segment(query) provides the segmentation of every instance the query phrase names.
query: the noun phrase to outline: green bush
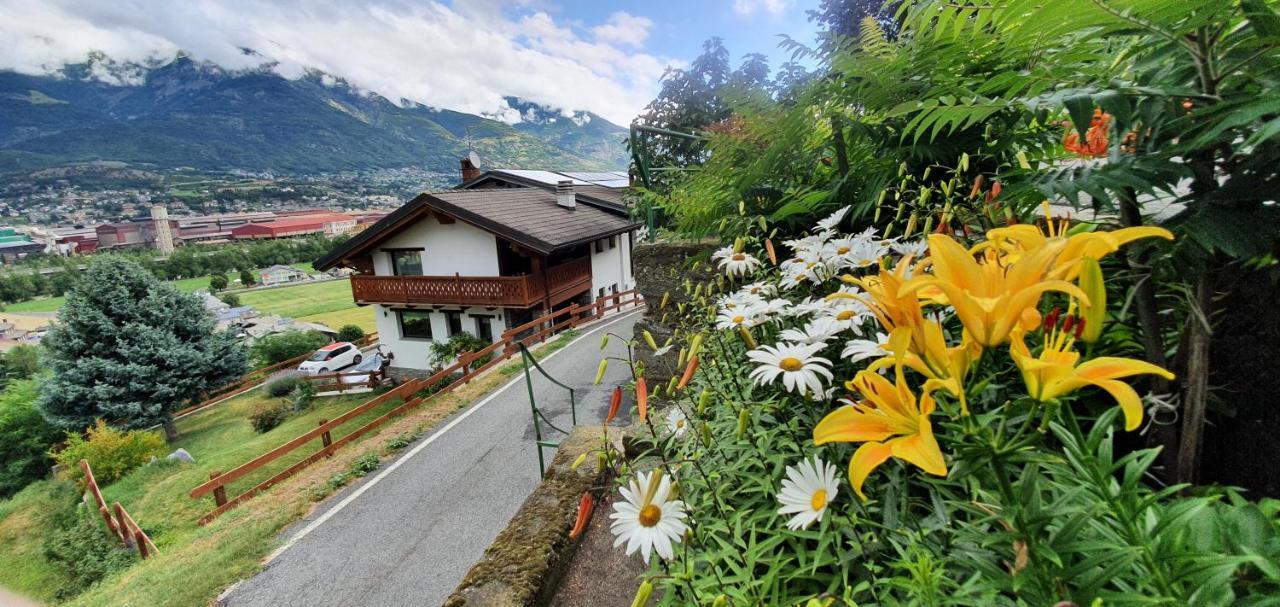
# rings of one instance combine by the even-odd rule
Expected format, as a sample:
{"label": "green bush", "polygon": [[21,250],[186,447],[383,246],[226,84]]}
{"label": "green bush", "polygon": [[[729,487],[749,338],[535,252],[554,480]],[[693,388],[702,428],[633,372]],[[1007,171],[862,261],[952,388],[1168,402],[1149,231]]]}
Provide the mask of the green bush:
{"label": "green bush", "polygon": [[48,454],[49,449],[63,437],[64,433],[44,419],[35,404],[38,393],[35,381],[31,380],[12,381],[0,395],[0,463],[0,498],[10,496],[32,482],[46,476],[53,461]]}
{"label": "green bush", "polygon": [[216,274],[210,277],[209,285],[211,290],[216,292],[226,289],[229,283],[228,277],[224,274]]}
{"label": "green bush", "polygon": [[126,548],[110,536],[98,514],[85,509],[73,509],[61,516],[58,526],[46,534],[43,545],[44,554],[47,561],[66,575],[69,580],[57,590],[57,599],[67,599],[79,594],[111,573],[128,567],[135,561],[135,552]]}
{"label": "green bush", "polygon": [[337,341],[355,342],[361,339],[365,336],[364,330],[359,326],[352,324],[348,324],[341,327],[338,332],[337,337]]}
{"label": "green bush", "polygon": [[362,477],[375,470],[379,467],[380,461],[379,456],[375,453],[367,453],[353,460],[349,470],[351,474],[358,477]]}
{"label": "green bush", "polygon": [[[492,344],[483,340],[464,331],[455,334],[446,342],[434,342],[429,346],[433,359],[438,365],[443,366],[455,360],[460,353],[467,352],[473,352],[481,350]],[[491,355],[485,355],[472,363],[472,368],[480,366],[490,361]]]}
{"label": "green bush", "polygon": [[256,341],[251,349],[252,357],[261,365],[271,365],[312,352],[329,343],[328,338],[318,331],[289,331],[284,333],[266,336]]}
{"label": "green bush", "polygon": [[271,401],[256,405],[249,415],[249,421],[254,430],[259,433],[265,433],[277,427],[287,419],[292,411],[291,405],[285,401]]}
{"label": "green bush", "polygon": [[220,296],[221,301],[231,307],[238,307],[242,304],[237,293],[225,293]]}
{"label": "green bush", "polygon": [[314,385],[308,381],[304,380],[298,382],[290,393],[287,401],[293,411],[303,411],[310,408],[315,396],[315,392]]}
{"label": "green bush", "polygon": [[83,482],[83,473],[78,463],[82,459],[87,459],[99,485],[106,485],[122,477],[132,470],[146,463],[153,457],[161,457],[167,448],[164,438],[153,432],[141,430],[121,430],[107,426],[104,421],[98,420],[97,424],[87,430],[85,437],[72,433],[67,433],[67,445],[53,457],[63,468],[68,477],[78,482]]}
{"label": "green bush", "polygon": [[41,371],[41,347],[36,345],[18,345],[3,354],[3,368],[6,380],[29,379]]}
{"label": "green bush", "polygon": [[243,286],[247,287],[252,286],[257,282],[256,278],[252,272],[246,269],[240,272],[240,280]]}
{"label": "green bush", "polygon": [[296,375],[292,375],[273,379],[265,383],[264,389],[269,396],[277,398],[281,398],[288,395],[301,383],[307,383],[305,379]]}

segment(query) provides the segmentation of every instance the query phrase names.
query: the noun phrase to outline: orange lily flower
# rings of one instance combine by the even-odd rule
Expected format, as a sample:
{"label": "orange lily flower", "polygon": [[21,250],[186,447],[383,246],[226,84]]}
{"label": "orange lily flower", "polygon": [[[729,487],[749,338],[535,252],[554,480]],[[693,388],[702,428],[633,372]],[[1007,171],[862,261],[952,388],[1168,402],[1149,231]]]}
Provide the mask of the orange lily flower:
{"label": "orange lily flower", "polygon": [[891,457],[902,459],[933,475],[946,476],[947,470],[942,453],[933,433],[929,418],[936,406],[931,393],[933,383],[928,381],[918,401],[905,383],[901,365],[898,365],[895,385],[873,371],[863,370],[850,382],[863,397],[858,403],[842,407],[828,414],[814,429],[814,442],[818,445],[834,442],[863,442],[850,459],[849,480],[857,495],[865,501],[862,485],[872,471]]}
{"label": "orange lily flower", "polygon": [[[1032,355],[1024,340],[1025,330],[1015,331],[1009,352],[1022,375],[1029,395],[1042,402],[1058,398],[1088,385],[1096,386],[1108,392],[1117,402],[1125,415],[1125,430],[1131,431],[1139,427],[1143,418],[1143,409],[1139,395],[1133,388],[1118,379],[1144,374],[1154,374],[1169,380],[1174,379],[1174,374],[1158,366],[1144,361],[1118,357],[1098,357],[1080,364],[1080,354],[1073,349],[1077,337],[1083,330],[1083,322],[1070,316],[1070,309],[1061,328],[1054,326],[1046,329],[1045,344],[1038,357]],[[1050,317],[1050,322],[1056,324],[1056,312]]]}
{"label": "orange lily flower", "polygon": [[1069,219],[1052,219],[1047,201],[1044,205],[1045,229],[1027,223],[993,229],[987,232],[988,243],[979,244],[978,249],[995,247],[1005,261],[1016,261],[1023,256],[1054,242],[1065,242],[1048,275],[1052,279],[1076,280],[1080,273],[1082,260],[1086,258],[1099,260],[1116,251],[1122,246],[1136,240],[1155,237],[1173,241],[1173,234],[1164,228],[1149,226],[1131,227],[1108,231],[1093,231],[1069,234]]}
{"label": "orange lily flower", "polygon": [[930,254],[933,273],[916,275],[900,289],[899,295],[914,294],[934,287],[944,296],[976,343],[984,347],[994,347],[1004,343],[1024,312],[1035,307],[1043,293],[1053,290],[1069,294],[1084,302],[1088,301],[1087,296],[1075,285],[1065,280],[1045,280],[1046,273],[1065,245],[1063,241],[1052,241],[1027,252],[1014,262],[1002,261],[995,249],[989,248],[980,251],[984,257],[982,262],[975,260],[974,255],[949,236],[934,234],[929,236]]}

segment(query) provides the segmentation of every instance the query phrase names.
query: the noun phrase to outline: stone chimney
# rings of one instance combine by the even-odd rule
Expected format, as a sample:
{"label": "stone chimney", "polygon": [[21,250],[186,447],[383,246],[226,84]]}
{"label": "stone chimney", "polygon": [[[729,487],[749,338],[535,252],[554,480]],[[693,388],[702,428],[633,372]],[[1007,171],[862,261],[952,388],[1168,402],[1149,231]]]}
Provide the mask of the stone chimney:
{"label": "stone chimney", "polygon": [[462,181],[465,183],[480,176],[481,172],[480,169],[471,162],[470,158],[465,157],[460,160],[461,173]]}
{"label": "stone chimney", "polygon": [[569,209],[576,209],[576,198],[572,181],[566,180],[557,181],[556,190],[556,201],[559,206]]}

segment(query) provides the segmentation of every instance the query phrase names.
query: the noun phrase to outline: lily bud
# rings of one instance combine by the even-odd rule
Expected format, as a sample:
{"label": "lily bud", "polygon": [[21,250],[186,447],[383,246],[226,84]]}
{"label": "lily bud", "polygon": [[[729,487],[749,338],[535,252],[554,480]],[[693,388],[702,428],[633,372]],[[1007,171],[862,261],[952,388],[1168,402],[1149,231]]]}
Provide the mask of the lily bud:
{"label": "lily bud", "polygon": [[746,434],[750,421],[750,413],[745,407],[740,410],[740,413],[738,419],[737,432],[736,434],[738,438],[743,438]]}
{"label": "lily bud", "polygon": [[1099,262],[1095,259],[1087,257],[1081,261],[1081,272],[1079,278],[1079,285],[1081,289],[1089,299],[1088,303],[1081,302],[1081,315],[1084,327],[1080,334],[1080,339],[1086,343],[1096,342],[1100,337],[1106,314],[1106,290],[1103,276]]}
{"label": "lily bud", "polygon": [[758,345],[751,332],[747,327],[739,327],[738,330],[741,337],[748,349],[756,349]]}
{"label": "lily bud", "polygon": [[571,466],[571,470],[576,470],[585,463],[588,454],[584,452],[575,459]]}
{"label": "lily bud", "polygon": [[608,358],[601,360],[598,367],[597,373],[595,377],[594,384],[600,384],[604,376],[607,369],[608,363]]}
{"label": "lily bud", "polygon": [[631,604],[631,607],[643,607],[648,603],[653,591],[653,586],[647,579],[641,583]]}
{"label": "lily bud", "polygon": [[600,350],[604,350],[607,346],[609,341],[609,334],[606,333],[602,338],[600,345]]}
{"label": "lily bud", "polygon": [[704,389],[699,395],[697,409],[699,416],[704,415],[710,400],[711,394],[709,390]]}
{"label": "lily bud", "polygon": [[655,351],[659,349],[659,348],[652,334],[647,330],[642,331],[642,335],[647,344],[651,349]]}

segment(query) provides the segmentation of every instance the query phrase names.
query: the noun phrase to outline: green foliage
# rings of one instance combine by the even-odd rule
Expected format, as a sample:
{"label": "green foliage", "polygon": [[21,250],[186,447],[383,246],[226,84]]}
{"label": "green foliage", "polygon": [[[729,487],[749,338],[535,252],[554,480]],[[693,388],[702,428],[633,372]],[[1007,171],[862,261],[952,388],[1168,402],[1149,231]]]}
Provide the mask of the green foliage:
{"label": "green foliage", "polygon": [[38,393],[34,380],[18,380],[9,382],[0,396],[0,463],[0,499],[9,497],[30,483],[46,476],[53,461],[47,453],[53,445],[64,437],[61,430],[45,421],[35,403]]}
{"label": "green foliage", "polygon": [[262,402],[256,405],[249,415],[249,423],[257,433],[265,433],[277,427],[285,421],[294,411],[293,407],[287,400]]}
{"label": "green foliage", "polygon": [[315,398],[315,389],[313,384],[308,381],[304,380],[295,384],[293,389],[288,396],[288,402],[292,411],[299,412],[309,409]]}
{"label": "green foliage", "polygon": [[380,464],[380,459],[377,453],[370,452],[363,455],[352,461],[349,470],[350,474],[359,477],[365,476],[369,473],[377,470]]}
{"label": "green foliage", "polygon": [[222,302],[234,308],[240,306],[241,302],[238,294],[234,293],[224,293],[218,297]]}
{"label": "green foliage", "polygon": [[265,336],[254,343],[251,349],[252,357],[258,365],[266,366],[285,361],[312,352],[329,343],[329,339],[317,331],[287,331],[287,332]]}
{"label": "green foliage", "polygon": [[71,509],[58,504],[64,510],[58,515],[55,528],[46,535],[43,544],[43,549],[46,560],[65,575],[68,583],[58,588],[57,597],[65,599],[75,596],[112,573],[129,567],[136,559],[136,552],[126,548],[117,540],[111,538],[98,514],[87,509],[75,509],[73,501]]}
{"label": "green foliage", "polygon": [[416,432],[406,432],[393,437],[387,444],[387,449],[391,451],[397,451],[402,449],[413,443],[421,435]]}
{"label": "green foliage", "polygon": [[[464,331],[455,334],[446,341],[442,342],[432,342],[429,347],[433,360],[437,365],[444,366],[451,364],[462,352],[476,352],[487,347],[492,344]],[[471,367],[477,367],[486,363],[491,359],[491,355],[486,355],[475,360]]]}
{"label": "green foliage", "polygon": [[40,346],[36,345],[23,344],[14,347],[3,353],[2,361],[5,380],[22,380],[34,378],[43,368],[41,363],[42,351]]}
{"label": "green foliage", "polygon": [[76,433],[67,433],[65,446],[53,456],[68,478],[83,482],[83,472],[79,465],[81,459],[87,460],[99,485],[104,486],[122,477],[130,471],[149,462],[152,457],[162,457],[165,453],[166,445],[165,440],[154,432],[143,430],[119,430],[108,425],[99,419],[95,425],[87,429],[84,436]]}
{"label": "green foliage", "polygon": [[223,290],[227,288],[229,281],[226,275],[219,273],[210,277],[209,285],[211,290],[215,292]]}
{"label": "green foliage", "polygon": [[265,383],[263,388],[269,396],[278,398],[283,397],[289,394],[299,385],[303,383],[308,383],[305,378],[295,375],[285,375],[285,376],[274,378]]}
{"label": "green foliage", "polygon": [[200,394],[240,377],[247,368],[244,351],[229,333],[215,331],[214,322],[198,299],[161,282],[138,265],[115,257],[95,260],[71,292],[55,323],[43,341],[51,376],[41,384],[39,404],[46,418],[65,429],[80,430],[102,418],[125,427],[146,427],[168,420],[172,412],[191,404]]}
{"label": "green foliage", "polygon": [[337,341],[355,342],[361,339],[365,336],[364,330],[359,326],[352,324],[341,326],[337,335]]}
{"label": "green foliage", "polygon": [[257,282],[255,275],[248,268],[240,271],[239,279],[243,286],[247,287],[255,285]]}

